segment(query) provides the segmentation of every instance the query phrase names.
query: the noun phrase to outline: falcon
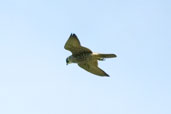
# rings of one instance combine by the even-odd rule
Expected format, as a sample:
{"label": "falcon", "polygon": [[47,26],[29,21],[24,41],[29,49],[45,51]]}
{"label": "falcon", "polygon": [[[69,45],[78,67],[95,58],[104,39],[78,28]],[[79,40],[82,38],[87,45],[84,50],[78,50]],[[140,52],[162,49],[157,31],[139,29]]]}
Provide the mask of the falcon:
{"label": "falcon", "polygon": [[106,58],[111,58],[118,57],[114,54],[107,54],[95,53],[93,52],[89,49],[85,47],[81,46],[80,42],[77,36],[75,35],[77,34],[71,34],[64,47],[67,51],[68,50],[72,52],[72,55],[66,58],[66,63],[67,65],[71,63],[77,63],[78,65],[79,66],[89,72],[99,76],[104,76],[109,77],[109,75],[103,71],[103,70],[98,67],[98,60],[102,61]]}

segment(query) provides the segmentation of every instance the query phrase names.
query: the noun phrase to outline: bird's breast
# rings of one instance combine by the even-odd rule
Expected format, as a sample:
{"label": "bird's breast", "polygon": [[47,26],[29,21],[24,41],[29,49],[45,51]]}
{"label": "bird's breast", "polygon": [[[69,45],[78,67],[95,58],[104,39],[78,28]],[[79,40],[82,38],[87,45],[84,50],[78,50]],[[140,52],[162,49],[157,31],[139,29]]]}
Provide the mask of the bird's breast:
{"label": "bird's breast", "polygon": [[74,56],[75,60],[77,63],[87,61],[91,59],[91,54],[83,53],[79,54],[78,54]]}

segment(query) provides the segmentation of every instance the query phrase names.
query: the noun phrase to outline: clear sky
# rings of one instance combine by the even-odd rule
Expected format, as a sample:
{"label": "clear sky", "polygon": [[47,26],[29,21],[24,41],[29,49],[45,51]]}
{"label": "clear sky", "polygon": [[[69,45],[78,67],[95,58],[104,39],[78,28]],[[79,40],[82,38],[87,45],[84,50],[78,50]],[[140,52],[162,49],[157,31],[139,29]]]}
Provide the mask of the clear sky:
{"label": "clear sky", "polygon": [[[171,114],[171,24],[171,0],[1,0],[0,3],[0,114]],[[99,66],[110,75],[110,78],[99,77],[89,73],[80,68],[75,64],[66,65],[65,58],[72,54],[64,49],[64,45],[71,33],[76,33],[80,40],[82,45],[89,48],[94,52],[109,53],[115,53],[119,57],[112,59],[107,59],[103,62],[99,62]]]}

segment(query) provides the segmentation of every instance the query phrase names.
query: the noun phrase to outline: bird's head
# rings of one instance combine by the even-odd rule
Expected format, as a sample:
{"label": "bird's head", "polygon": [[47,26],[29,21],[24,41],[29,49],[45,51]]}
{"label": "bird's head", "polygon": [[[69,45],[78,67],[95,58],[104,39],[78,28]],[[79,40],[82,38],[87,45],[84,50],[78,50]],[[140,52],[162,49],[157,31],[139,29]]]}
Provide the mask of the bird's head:
{"label": "bird's head", "polygon": [[71,63],[72,63],[69,57],[67,57],[66,60],[66,65],[70,64]]}

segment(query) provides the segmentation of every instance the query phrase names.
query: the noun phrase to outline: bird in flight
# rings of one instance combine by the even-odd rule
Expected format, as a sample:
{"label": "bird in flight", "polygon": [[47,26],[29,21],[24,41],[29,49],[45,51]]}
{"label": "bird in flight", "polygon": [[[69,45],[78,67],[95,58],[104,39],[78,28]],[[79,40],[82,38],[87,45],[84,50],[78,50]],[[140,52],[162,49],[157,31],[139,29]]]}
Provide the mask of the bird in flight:
{"label": "bird in flight", "polygon": [[104,60],[104,58],[111,58],[118,57],[114,54],[107,54],[95,53],[93,52],[89,49],[85,47],[81,46],[80,42],[76,35],[75,34],[71,34],[64,47],[67,51],[68,50],[72,52],[72,55],[66,58],[66,63],[67,65],[71,63],[77,63],[78,65],[79,66],[89,72],[99,76],[105,76],[109,77],[109,75],[103,71],[103,70],[98,67],[98,60]]}

